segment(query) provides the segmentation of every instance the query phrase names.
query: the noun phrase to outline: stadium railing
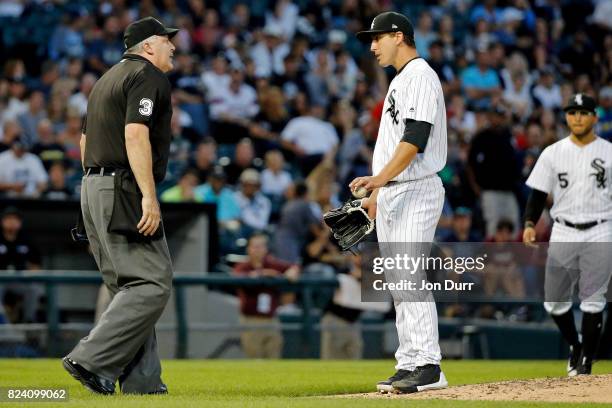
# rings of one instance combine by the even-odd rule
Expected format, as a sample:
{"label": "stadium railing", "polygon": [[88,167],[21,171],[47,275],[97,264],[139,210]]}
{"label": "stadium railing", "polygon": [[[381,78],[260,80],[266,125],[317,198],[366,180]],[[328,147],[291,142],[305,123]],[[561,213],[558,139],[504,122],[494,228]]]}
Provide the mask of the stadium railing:
{"label": "stadium railing", "polygon": [[[284,278],[266,277],[259,278],[239,277],[223,274],[190,273],[192,274],[174,274],[173,283],[177,327],[176,358],[186,358],[188,347],[188,332],[189,328],[187,320],[186,287],[201,285],[228,288],[265,287],[274,287],[284,291],[290,291],[298,293],[301,299],[302,315],[301,327],[306,345],[313,344],[316,334],[315,330],[314,303],[314,292],[323,288],[335,288],[339,284],[335,278],[323,277],[311,277],[305,276],[293,282]],[[59,273],[53,270],[53,274],[43,271],[36,272],[28,271],[9,272],[5,271],[0,277],[0,285],[14,283],[42,284],[45,286],[48,345],[48,355],[55,355],[59,349],[60,333],[60,314],[57,291],[59,285],[80,285],[84,284],[99,285],[103,283],[100,275],[92,275],[89,270],[87,274],[76,271],[72,271],[68,273]]]}

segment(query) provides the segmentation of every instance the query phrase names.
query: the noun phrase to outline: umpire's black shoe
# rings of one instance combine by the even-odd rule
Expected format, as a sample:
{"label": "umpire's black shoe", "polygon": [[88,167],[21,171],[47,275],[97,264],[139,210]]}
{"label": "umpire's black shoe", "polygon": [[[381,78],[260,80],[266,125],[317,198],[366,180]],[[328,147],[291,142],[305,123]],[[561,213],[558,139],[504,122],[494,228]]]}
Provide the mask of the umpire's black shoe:
{"label": "umpire's black shoe", "polygon": [[408,370],[404,370],[400,369],[393,375],[386,380],[378,382],[376,386],[378,391],[382,393],[388,393],[393,392],[393,388],[392,383],[401,379],[412,372]]}
{"label": "umpire's black shoe", "polygon": [[578,374],[577,370],[582,349],[581,345],[579,344],[575,346],[570,346],[569,351],[569,355],[567,367],[567,373],[570,378]]}
{"label": "umpire's black shoe", "polygon": [[152,391],[148,392],[125,392],[120,383],[120,388],[123,394],[126,395],[164,395],[168,394],[168,389],[166,385],[167,384],[161,383]]}
{"label": "umpire's black shoe", "polygon": [[448,384],[444,374],[441,370],[439,365],[430,364],[418,367],[408,375],[399,380],[392,382],[392,386],[395,391],[402,393],[411,393],[428,390],[446,388]]}
{"label": "umpire's black shoe", "polygon": [[580,375],[590,375],[592,370],[592,360],[584,356],[581,356],[580,359],[577,369],[577,374]]}
{"label": "umpire's black shoe", "polygon": [[148,393],[148,395],[163,395],[168,394],[168,389],[166,385],[167,384],[161,383],[159,387],[155,390],[151,392]]}
{"label": "umpire's black shoe", "polygon": [[98,394],[109,395],[114,394],[115,390],[115,384],[109,380],[103,378],[89,371],[73,360],[68,357],[62,358],[63,366],[73,378],[80,382],[88,389],[93,392]]}

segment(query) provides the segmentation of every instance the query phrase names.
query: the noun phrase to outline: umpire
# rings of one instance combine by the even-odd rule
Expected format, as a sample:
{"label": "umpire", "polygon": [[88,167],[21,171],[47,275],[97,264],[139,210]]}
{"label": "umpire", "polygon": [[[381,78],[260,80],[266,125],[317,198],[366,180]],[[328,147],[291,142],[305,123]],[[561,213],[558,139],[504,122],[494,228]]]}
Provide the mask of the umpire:
{"label": "umpire", "polygon": [[172,279],[171,260],[163,229],[155,184],[163,180],[166,171],[171,136],[170,123],[172,113],[170,84],[165,74],[173,68],[172,58],[175,47],[170,40],[179,30],[164,27],[158,20],[148,17],[130,24],[123,35],[127,50],[122,60],[110,69],[99,79],[91,92],[80,144],[84,170],[81,198],[83,222],[92,251],[105,283],[112,296],[112,300],[96,325],[63,360],[63,366],[72,376],[93,392],[103,394],[114,394],[117,379],[123,393],[137,394],[168,393],[161,379],[161,366],[157,351],[154,326],[164,309],[170,295]]}

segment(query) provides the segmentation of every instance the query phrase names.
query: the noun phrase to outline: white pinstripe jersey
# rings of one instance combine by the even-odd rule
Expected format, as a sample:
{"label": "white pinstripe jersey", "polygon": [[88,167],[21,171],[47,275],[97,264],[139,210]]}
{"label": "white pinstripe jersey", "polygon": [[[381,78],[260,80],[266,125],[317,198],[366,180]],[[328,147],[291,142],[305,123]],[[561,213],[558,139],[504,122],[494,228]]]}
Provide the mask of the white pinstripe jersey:
{"label": "white pinstripe jersey", "polygon": [[566,221],[574,223],[585,223],[602,219],[612,220],[612,143],[598,137],[593,142],[581,147],[572,142],[569,136],[545,148],[537,161],[526,183],[530,187],[552,195],[554,203],[550,213],[553,219],[558,217]]}
{"label": "white pinstripe jersey", "polygon": [[373,175],[377,175],[391,159],[396,148],[403,136],[405,127],[404,119],[412,119],[418,121],[424,121],[432,124],[428,141],[423,153],[419,153],[405,170],[392,180],[399,181],[417,180],[437,173],[443,168],[446,162],[447,150],[447,132],[445,103],[441,84],[438,76],[425,60],[417,57],[402,68],[390,83],[383,107],[383,112],[373,156]]}

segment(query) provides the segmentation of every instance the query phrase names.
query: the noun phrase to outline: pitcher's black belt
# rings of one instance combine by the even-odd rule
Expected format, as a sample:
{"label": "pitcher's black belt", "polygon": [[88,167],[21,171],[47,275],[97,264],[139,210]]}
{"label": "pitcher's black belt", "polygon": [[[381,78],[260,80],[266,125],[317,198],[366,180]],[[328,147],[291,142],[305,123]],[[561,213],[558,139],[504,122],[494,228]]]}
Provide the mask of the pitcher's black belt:
{"label": "pitcher's black belt", "polygon": [[601,224],[607,221],[608,220],[603,219],[585,223],[577,223],[577,224],[569,222],[570,221],[563,220],[557,217],[555,221],[559,223],[578,230],[587,230],[599,224]]}
{"label": "pitcher's black belt", "polygon": [[92,175],[105,176],[114,176],[115,172],[117,169],[110,167],[88,167],[85,172],[86,176]]}

